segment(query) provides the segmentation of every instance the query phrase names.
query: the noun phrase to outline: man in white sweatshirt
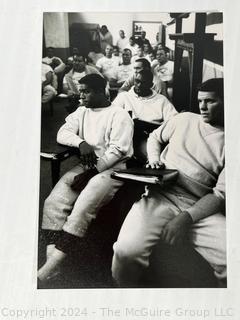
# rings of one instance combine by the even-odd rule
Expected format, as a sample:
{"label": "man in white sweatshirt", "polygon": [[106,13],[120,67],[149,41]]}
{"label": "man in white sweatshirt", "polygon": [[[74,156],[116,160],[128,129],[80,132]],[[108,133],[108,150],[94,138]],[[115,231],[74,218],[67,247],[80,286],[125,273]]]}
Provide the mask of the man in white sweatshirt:
{"label": "man in white sweatshirt", "polygon": [[151,70],[140,70],[135,76],[134,82],[134,86],[127,92],[122,92],[118,94],[113,103],[113,104],[126,110],[131,113],[133,119],[138,119],[143,120],[148,122],[152,122],[161,123],[169,119],[173,116],[177,114],[177,112],[171,102],[164,96],[160,94],[155,92],[152,88],[153,84],[153,75]]}
{"label": "man in white sweatshirt", "polygon": [[[153,83],[153,75],[151,70],[140,70],[135,76],[134,83],[134,87],[127,92],[120,92],[112,104],[127,110],[131,114],[135,124],[133,145],[134,143],[134,157],[140,162],[145,164],[146,160],[146,141],[149,133],[164,121],[165,121],[178,114],[171,102],[163,95],[156,92],[152,89]],[[143,120],[146,123],[142,123]]]}
{"label": "man in white sweatshirt", "polygon": [[[195,250],[199,252],[209,263],[212,267],[216,276],[221,279],[226,279],[226,229],[224,212],[225,206],[225,176],[224,115],[223,78],[206,80],[199,88],[198,97],[199,101],[200,115],[189,113],[181,113],[169,120],[151,134],[147,144],[149,167],[158,169],[164,166],[168,169],[177,169],[179,173],[178,180],[174,185],[163,188],[155,186],[149,188],[149,193],[142,196],[142,199],[134,204],[123,225],[117,241],[114,245],[114,253],[112,269],[113,276],[120,285],[129,286],[139,285],[139,280],[144,270],[149,264],[149,257],[153,248],[159,240],[171,245],[178,244],[186,240],[191,242]],[[162,145],[168,143],[165,149],[161,152]]]}
{"label": "man in white sweatshirt", "polygon": [[126,160],[132,156],[132,149],[133,123],[126,111],[119,108],[113,107],[105,95],[106,80],[98,74],[88,74],[79,81],[80,85],[80,98],[83,100],[85,107],[80,107],[66,118],[66,122],[60,129],[57,136],[57,141],[62,144],[74,147],[79,148],[81,163],[69,171],[60,179],[45,202],[43,212],[43,217],[42,228],[45,232],[48,244],[47,251],[47,261],[38,272],[38,278],[43,281],[50,279],[56,272],[59,268],[69,252],[75,245],[79,239],[84,237],[89,226],[92,220],[96,218],[97,213],[101,207],[110,201],[122,184],[122,182],[111,179],[111,173],[116,168],[122,169],[126,167]]}

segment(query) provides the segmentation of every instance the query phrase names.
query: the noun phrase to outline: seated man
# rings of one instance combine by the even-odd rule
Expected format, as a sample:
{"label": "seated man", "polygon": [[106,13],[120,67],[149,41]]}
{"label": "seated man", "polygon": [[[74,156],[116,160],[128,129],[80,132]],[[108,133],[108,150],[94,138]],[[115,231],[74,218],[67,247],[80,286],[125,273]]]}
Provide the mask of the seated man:
{"label": "seated man", "polygon": [[72,55],[73,56],[69,56],[67,59],[66,63],[65,74],[69,72],[71,70],[73,66],[73,62],[74,58],[80,55],[79,49],[76,47],[74,47],[71,49]]}
{"label": "seated man", "polygon": [[143,48],[143,53],[145,58],[150,62],[151,62],[150,59],[150,57],[149,56],[153,49],[152,48],[150,44],[146,43],[144,43]]}
{"label": "seated man", "polygon": [[119,60],[120,61],[121,61],[121,57],[120,52],[118,46],[113,46],[113,57]]}
{"label": "seated man", "polygon": [[97,41],[93,41],[92,44],[92,48],[88,55],[89,64],[90,63],[94,65],[95,67],[97,62],[100,58],[104,57],[104,55],[101,51],[100,45]]}
{"label": "seated man", "polygon": [[84,57],[80,55],[73,57],[73,68],[64,76],[63,83],[63,93],[67,94],[70,97],[75,95],[79,96],[79,86],[80,88],[79,80],[88,74],[99,74],[100,76],[100,72],[97,69],[92,66],[87,65]]}
{"label": "seated man", "polygon": [[72,50],[72,56],[70,56],[67,58],[67,62],[68,64],[72,64],[75,57],[80,55],[79,49],[77,47],[73,47]]}
{"label": "seated man", "polygon": [[[225,206],[225,179],[224,168],[225,164],[224,141],[224,114],[223,79],[209,79],[199,87],[198,97],[199,101],[200,115],[191,113],[181,113],[167,121],[150,135],[147,146],[148,158],[149,162],[148,167],[158,169],[164,165],[168,169],[178,169],[179,175],[176,184],[162,188],[152,185],[139,201],[135,203],[126,218],[121,230],[117,241],[114,245],[114,254],[112,268],[113,276],[120,285],[133,286],[140,285],[139,281],[142,274],[149,264],[149,257],[154,247],[159,240],[171,245],[180,244],[185,241],[190,241],[195,249],[213,268],[216,276],[221,279],[226,278],[226,241],[225,218],[223,214]],[[168,144],[161,154],[161,145],[168,142]]]}
{"label": "seated man", "polygon": [[153,85],[153,76],[151,70],[141,70],[135,77],[134,87],[128,92],[120,92],[112,104],[127,110],[131,115],[134,120],[134,136],[133,140],[134,150],[134,157],[138,164],[145,164],[147,159],[146,152],[146,142],[149,133],[155,129],[159,125],[173,116],[177,114],[177,112],[174,107],[165,96],[157,93],[151,89]]}
{"label": "seated man", "polygon": [[[139,58],[133,63],[134,74],[125,81],[122,86],[119,90],[119,92],[126,91],[128,91],[133,87],[135,78],[138,73],[139,72],[143,70],[151,70],[151,66],[149,61],[147,59],[143,58]],[[153,78],[153,85],[152,89],[156,91],[157,93],[162,94],[166,96],[166,85],[158,76]]]}
{"label": "seated man", "polygon": [[[137,60],[141,58],[145,58],[144,57],[143,47],[138,47],[137,50],[137,54],[133,56],[132,55],[131,62],[133,65],[136,61]],[[148,59],[147,60],[150,62]]]}
{"label": "seated man", "polygon": [[48,47],[47,50],[47,56],[42,59],[42,62],[49,65],[53,68],[54,71],[57,75],[61,73],[65,70],[65,65],[62,60],[58,57],[54,56],[54,48],[52,47]]}
{"label": "seated man", "polygon": [[137,49],[139,46],[135,43],[135,39],[134,36],[131,36],[129,39],[128,44],[124,47],[131,50],[132,54],[132,56],[136,55],[137,53]]}
{"label": "seated man", "polygon": [[124,49],[122,53],[122,64],[118,66],[113,74],[113,78],[110,83],[110,86],[116,87],[120,87],[129,77],[133,75],[134,72],[133,67],[131,63],[131,59],[132,55],[130,49]]}
{"label": "seated man", "polygon": [[156,53],[153,49],[149,54],[149,57],[152,71],[158,64],[158,60],[156,58]]}
{"label": "seated man", "polygon": [[42,75],[41,79],[42,83],[42,103],[46,103],[48,102],[56,96],[57,92],[56,90],[57,86],[57,82],[56,75],[54,75],[53,69],[48,65],[44,63],[42,63]]}
{"label": "seated man", "polygon": [[111,81],[112,78],[117,67],[120,63],[120,59],[118,59],[115,57],[113,57],[113,48],[111,45],[107,45],[105,51],[105,56],[101,58],[97,61],[96,66],[101,73],[102,73],[106,80]]}
{"label": "seated man", "polygon": [[60,129],[57,136],[57,141],[62,144],[79,148],[81,163],[65,174],[58,182],[45,202],[43,212],[43,217],[42,228],[47,236],[49,245],[47,248],[47,261],[38,272],[39,279],[43,281],[50,279],[58,270],[67,255],[72,249],[85,235],[91,222],[95,219],[99,209],[113,198],[118,189],[122,186],[122,182],[111,179],[111,174],[115,168],[126,168],[126,160],[132,156],[132,146],[133,124],[131,119],[126,111],[120,108],[112,107],[105,94],[106,80],[98,74],[88,74],[80,80],[80,98],[84,100],[85,107],[78,108],[75,112],[71,114],[66,118],[66,122]]}
{"label": "seated man", "polygon": [[160,79],[166,84],[167,90],[167,95],[168,97],[172,97],[172,85],[174,69],[174,62],[168,60],[168,55],[169,49],[165,47],[156,50],[156,58],[158,61],[158,65],[155,66],[153,70],[154,77],[158,77]]}
{"label": "seated man", "polygon": [[174,107],[165,96],[157,93],[151,89],[153,85],[153,73],[149,70],[143,70],[136,73],[135,78],[134,87],[127,92],[120,92],[112,104],[125,109],[132,114],[132,118],[135,119],[135,118],[149,122],[155,122],[159,123],[159,124],[177,114],[177,112]]}

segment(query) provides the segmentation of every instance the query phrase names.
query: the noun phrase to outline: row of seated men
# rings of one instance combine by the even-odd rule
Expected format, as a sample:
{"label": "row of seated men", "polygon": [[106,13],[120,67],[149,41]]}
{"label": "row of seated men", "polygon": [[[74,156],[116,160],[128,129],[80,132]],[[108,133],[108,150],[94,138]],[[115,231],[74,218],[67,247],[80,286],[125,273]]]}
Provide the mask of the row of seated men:
{"label": "row of seated men", "polygon": [[139,71],[134,77],[134,87],[128,92],[120,93],[112,103],[106,95],[106,81],[100,74],[87,74],[79,80],[79,93],[83,105],[67,117],[65,122],[58,132],[57,139],[58,143],[78,148],[80,153],[80,163],[65,174],[56,185],[44,203],[42,229],[45,235],[47,243],[45,264],[38,270],[38,279],[43,282],[48,282],[59,272],[73,250],[85,237],[90,226],[101,208],[113,198],[120,187],[124,187],[124,182],[111,177],[112,172],[117,169],[126,169],[127,162],[133,155],[134,122],[130,117],[150,122],[157,122],[160,126],[149,135],[146,150],[147,167],[157,170],[161,168],[174,169],[178,171],[178,177],[175,183],[162,188],[157,185],[148,185],[140,200],[136,201],[125,219],[116,242],[113,247],[114,251],[112,262],[112,275],[118,286],[141,287],[141,277],[149,265],[151,252],[159,241],[171,245],[177,245],[187,242],[208,262],[217,278],[222,280],[226,280],[226,229],[224,212],[225,202],[225,190],[224,117],[223,79],[211,79],[201,84],[198,89],[200,115],[189,112],[179,113],[167,98],[153,91],[153,74],[150,69]]}
{"label": "row of seated men", "polygon": [[62,82],[61,88],[61,92],[69,97],[69,99],[77,99],[79,95],[79,85],[78,81],[85,75],[94,73],[102,75],[108,82],[107,88],[111,92],[115,89],[115,93],[112,98],[116,96],[117,92],[128,91],[133,84],[135,74],[142,69],[150,69],[154,76],[153,82],[155,91],[166,96],[171,96],[167,90],[167,87],[171,86],[173,75],[173,62],[168,60],[168,49],[159,44],[156,52],[151,50],[149,44],[144,44],[144,47],[139,47],[134,51],[128,48],[126,48],[119,52],[118,47],[113,48],[110,44],[105,47],[105,54],[90,52],[87,59],[80,55],[77,48],[73,48],[73,56],[69,57],[65,63],[59,58],[54,56],[53,48],[48,48],[48,54],[42,61],[42,103],[46,103],[57,95],[59,87],[58,81]]}

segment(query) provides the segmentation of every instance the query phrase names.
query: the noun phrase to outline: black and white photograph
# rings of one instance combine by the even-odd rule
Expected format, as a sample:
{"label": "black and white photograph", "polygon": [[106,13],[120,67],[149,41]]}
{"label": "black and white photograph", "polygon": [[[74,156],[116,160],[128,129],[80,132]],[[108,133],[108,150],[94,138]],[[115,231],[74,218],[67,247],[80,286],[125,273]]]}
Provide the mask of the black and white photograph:
{"label": "black and white photograph", "polygon": [[123,0],[119,1],[79,0],[0,0],[1,75],[0,79],[1,97],[0,136],[1,142],[0,173],[0,320],[108,320],[112,319],[131,320],[240,320],[239,293],[240,244],[239,193],[240,186],[239,85],[240,65],[238,61],[240,26],[239,22],[240,2],[236,0],[167,0]]}
{"label": "black and white photograph", "polygon": [[227,288],[225,195],[224,85],[223,46],[223,12],[121,13],[43,12],[42,80],[40,190],[38,268],[38,288],[194,288]]}

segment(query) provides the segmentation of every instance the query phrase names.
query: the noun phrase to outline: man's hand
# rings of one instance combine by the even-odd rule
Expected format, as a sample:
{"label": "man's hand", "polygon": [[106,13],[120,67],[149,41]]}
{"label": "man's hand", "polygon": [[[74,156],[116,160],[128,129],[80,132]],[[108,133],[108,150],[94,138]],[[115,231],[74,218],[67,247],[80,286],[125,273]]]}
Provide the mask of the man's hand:
{"label": "man's hand", "polygon": [[94,166],[97,162],[97,158],[94,152],[93,147],[88,144],[88,143],[84,141],[85,142],[80,143],[79,147],[80,153],[80,160],[83,165],[86,165],[90,167],[90,168],[94,167]]}
{"label": "man's hand", "polygon": [[188,231],[192,223],[192,219],[190,215],[186,212],[182,212],[177,216],[167,223],[163,229],[161,235],[161,240],[170,245],[181,244],[185,241],[187,237]]}
{"label": "man's hand", "polygon": [[160,161],[157,161],[146,164],[146,168],[159,169],[164,169],[165,165],[159,160]]}
{"label": "man's hand", "polygon": [[90,169],[82,173],[75,176],[72,184],[71,185],[72,190],[76,191],[77,192],[81,192],[86,186],[90,179],[98,173],[97,169]]}

